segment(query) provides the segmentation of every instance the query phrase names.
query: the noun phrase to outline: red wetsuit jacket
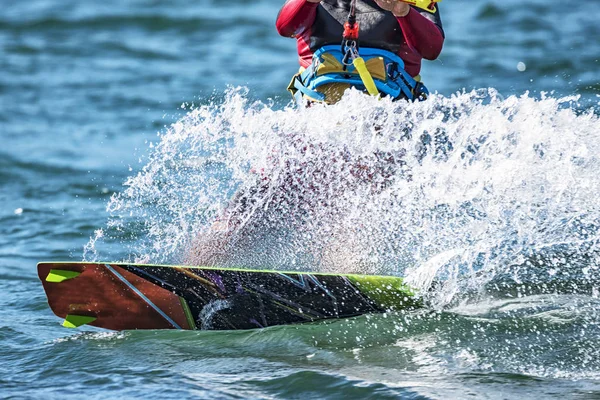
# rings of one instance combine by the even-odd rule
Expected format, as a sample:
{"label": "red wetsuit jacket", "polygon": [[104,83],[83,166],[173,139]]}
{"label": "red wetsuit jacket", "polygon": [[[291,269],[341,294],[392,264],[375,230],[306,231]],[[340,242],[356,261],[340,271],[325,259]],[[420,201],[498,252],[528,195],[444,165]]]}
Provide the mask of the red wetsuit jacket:
{"label": "red wetsuit jacket", "polygon": [[[397,53],[404,61],[406,70],[412,77],[420,74],[422,58],[434,60],[440,55],[444,40],[444,33],[438,9],[434,14],[413,7],[405,17],[396,17],[390,12],[382,9],[372,0],[356,0],[356,16],[360,25],[359,46],[385,49]],[[276,27],[281,36],[297,38],[299,60],[302,67],[306,67],[311,64],[313,53],[320,47],[330,44],[340,44],[342,39],[343,25],[347,18],[352,0],[324,0],[320,3],[312,3],[305,0],[287,0],[277,16]]]}

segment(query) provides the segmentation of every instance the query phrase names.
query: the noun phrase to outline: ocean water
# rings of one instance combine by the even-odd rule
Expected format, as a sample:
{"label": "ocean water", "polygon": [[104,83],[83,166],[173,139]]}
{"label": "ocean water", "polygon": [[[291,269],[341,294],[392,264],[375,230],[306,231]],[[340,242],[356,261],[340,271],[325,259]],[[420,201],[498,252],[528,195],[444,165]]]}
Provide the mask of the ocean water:
{"label": "ocean water", "polygon": [[[285,87],[297,67],[294,40],[278,37],[273,23],[282,2],[272,0],[217,2],[31,0],[4,4],[0,19],[0,366],[0,398],[399,398],[426,399],[457,398],[600,398],[600,231],[600,157],[600,28],[591,3],[566,4],[555,1],[446,0],[441,4],[447,40],[440,59],[425,63],[423,75],[434,96],[423,104],[392,103],[352,93],[332,108],[291,109]],[[41,260],[124,260],[189,264],[212,255],[198,252],[212,224],[235,192],[247,190],[266,177],[266,192],[252,194],[256,210],[244,210],[245,223],[236,230],[238,240],[218,262],[228,265],[304,270],[395,274],[406,277],[424,295],[425,309],[321,323],[235,332],[109,332],[94,328],[66,330],[49,309],[34,265]]]}

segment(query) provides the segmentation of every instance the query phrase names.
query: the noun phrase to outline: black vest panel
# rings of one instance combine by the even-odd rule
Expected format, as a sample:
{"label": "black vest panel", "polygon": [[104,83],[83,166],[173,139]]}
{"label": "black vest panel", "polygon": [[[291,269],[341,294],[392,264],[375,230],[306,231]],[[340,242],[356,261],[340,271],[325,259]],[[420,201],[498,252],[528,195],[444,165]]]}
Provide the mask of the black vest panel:
{"label": "black vest panel", "polygon": [[[382,9],[372,0],[356,0],[356,18],[360,25],[359,36],[359,46],[382,49],[397,53],[404,41],[404,37],[398,22],[391,12],[387,12]],[[344,24],[347,20],[352,0],[323,0],[318,7],[315,20],[312,26],[310,42],[310,48],[313,52],[325,45],[341,44]]]}

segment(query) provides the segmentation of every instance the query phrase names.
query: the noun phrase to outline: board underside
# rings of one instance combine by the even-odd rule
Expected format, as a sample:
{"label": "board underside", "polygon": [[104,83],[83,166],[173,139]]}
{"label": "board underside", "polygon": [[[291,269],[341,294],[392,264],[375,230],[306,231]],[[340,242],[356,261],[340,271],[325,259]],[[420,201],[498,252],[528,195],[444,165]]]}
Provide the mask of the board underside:
{"label": "board underside", "polygon": [[109,263],[86,263],[51,262],[38,264],[38,274],[47,296],[50,307],[57,316],[65,319],[63,326],[74,327],[86,324],[112,330],[155,329],[178,329],[229,330],[263,328],[270,326],[301,323],[336,318],[345,318],[370,313],[376,313],[418,307],[419,303],[412,292],[399,277],[384,276],[320,274],[199,267],[188,267]]}

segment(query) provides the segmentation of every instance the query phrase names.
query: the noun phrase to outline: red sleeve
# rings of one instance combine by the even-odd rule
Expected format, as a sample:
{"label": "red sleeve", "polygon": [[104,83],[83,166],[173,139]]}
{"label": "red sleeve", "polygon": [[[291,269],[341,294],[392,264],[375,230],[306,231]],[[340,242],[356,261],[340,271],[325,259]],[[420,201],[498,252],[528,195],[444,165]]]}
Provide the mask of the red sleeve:
{"label": "red sleeve", "polygon": [[397,18],[402,30],[408,45],[425,59],[432,60],[436,59],[441,52],[444,41],[444,37],[439,27],[433,22],[412,7],[406,16]]}
{"label": "red sleeve", "polygon": [[286,37],[295,37],[299,35],[313,24],[316,16],[316,11],[319,3],[313,3],[306,0],[288,0],[284,5],[277,16],[276,27],[279,34]]}

